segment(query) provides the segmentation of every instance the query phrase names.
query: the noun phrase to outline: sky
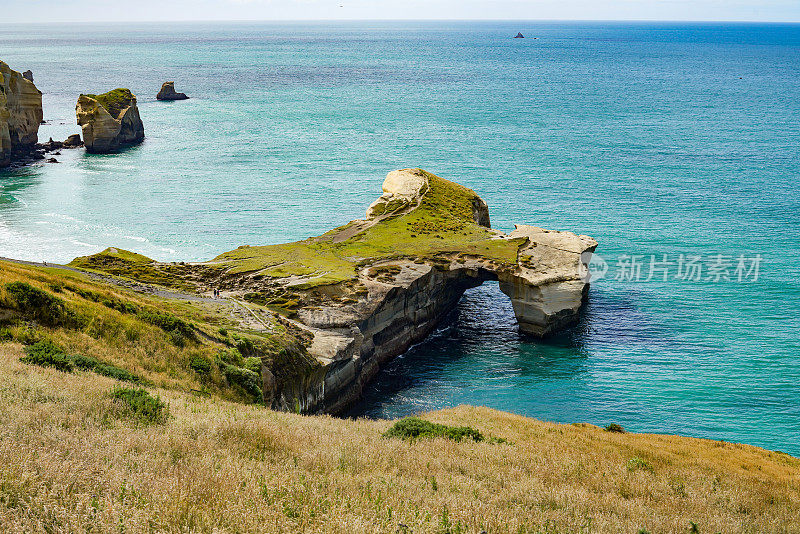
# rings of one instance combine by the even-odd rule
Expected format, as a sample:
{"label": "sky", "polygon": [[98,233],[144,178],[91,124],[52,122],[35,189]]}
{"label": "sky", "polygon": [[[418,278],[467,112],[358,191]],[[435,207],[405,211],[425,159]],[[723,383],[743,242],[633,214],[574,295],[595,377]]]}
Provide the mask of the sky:
{"label": "sky", "polygon": [[602,20],[725,21],[751,21],[800,22],[800,0],[130,0],[124,3],[105,0],[0,0],[0,12],[5,22],[87,22],[112,21],[240,20],[417,19]]}

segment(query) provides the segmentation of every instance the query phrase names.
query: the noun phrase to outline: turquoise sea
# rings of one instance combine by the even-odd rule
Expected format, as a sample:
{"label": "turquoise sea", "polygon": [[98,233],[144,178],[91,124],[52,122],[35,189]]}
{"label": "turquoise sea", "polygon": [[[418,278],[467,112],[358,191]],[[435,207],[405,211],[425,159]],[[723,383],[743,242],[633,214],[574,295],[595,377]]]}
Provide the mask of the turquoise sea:
{"label": "turquoise sea", "polygon": [[[506,230],[521,222],[595,236],[609,271],[591,289],[589,307],[577,328],[544,343],[519,336],[507,299],[492,284],[470,291],[437,334],[388,366],[353,414],[390,417],[463,403],[483,405],[559,422],[620,423],[632,431],[671,433],[749,443],[800,455],[800,25],[575,23],[357,22],[351,23],[236,23],[61,25],[4,25],[0,33],[0,58],[18,70],[32,69],[44,100],[46,121],[39,137],[61,139],[76,131],[74,108],[77,94],[127,86],[138,95],[147,138],[144,144],[117,155],[91,156],[78,149],[56,156],[59,161],[0,172],[0,256],[63,262],[114,245],[167,261],[207,259],[239,245],[276,243],[316,235],[363,214],[390,169],[418,166],[475,189],[489,203],[494,227]],[[186,102],[157,103],[155,94],[166,79],[193,97]],[[699,280],[680,265],[681,255],[704,266]],[[527,39],[511,39],[520,30]]]}

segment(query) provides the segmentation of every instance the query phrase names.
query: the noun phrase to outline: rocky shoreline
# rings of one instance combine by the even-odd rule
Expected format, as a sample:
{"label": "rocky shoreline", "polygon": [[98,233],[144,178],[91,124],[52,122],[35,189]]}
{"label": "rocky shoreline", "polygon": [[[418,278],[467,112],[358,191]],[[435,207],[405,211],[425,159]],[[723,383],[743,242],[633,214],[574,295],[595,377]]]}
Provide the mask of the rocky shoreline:
{"label": "rocky shoreline", "polygon": [[[162,264],[140,255],[116,249],[72,261],[74,267],[202,294],[219,294],[257,309],[291,332],[295,340],[277,352],[252,350],[262,360],[261,377],[264,403],[276,409],[313,413],[342,413],[358,400],[365,386],[385,364],[427,337],[468,289],[495,280],[511,301],[521,333],[543,338],[576,322],[589,289],[586,267],[597,244],[592,238],[524,225],[507,234],[491,229],[489,207],[474,191],[420,169],[404,169],[387,174],[380,197],[367,209],[366,218],[348,223],[321,236],[299,242],[264,247],[243,246],[204,263]],[[0,96],[0,164],[43,158],[45,154],[82,145],[80,136],[72,135],[64,142],[38,143],[38,127],[42,119],[41,95],[28,72],[26,77],[0,62],[3,90]],[[103,94],[80,95],[75,111],[87,153],[110,153],[145,139],[136,97],[127,89],[119,88]],[[168,81],[159,94],[159,99],[184,99]]]}
{"label": "rocky shoreline", "polygon": [[[503,292],[510,297],[521,333],[542,337],[561,330],[576,322],[590,286],[585,269],[598,242],[589,237],[521,225],[508,234],[490,228],[488,206],[474,191],[417,168],[390,172],[383,184],[383,195],[367,209],[367,216],[307,241],[262,247],[244,246],[206,262],[168,264],[116,249],[74,260],[71,266],[162,285],[172,285],[204,294],[219,293],[269,315],[292,331],[297,341],[283,356],[267,355],[262,356],[263,401],[274,409],[314,413],[341,414],[360,398],[364,386],[376,376],[382,366],[428,336],[455,305],[466,290],[487,281],[498,281]],[[317,362],[299,370],[286,368],[287,359]]]}
{"label": "rocky shoreline", "polygon": [[[42,93],[35,87],[31,70],[20,73],[12,69],[0,60],[0,168],[23,165],[35,161],[45,159],[46,154],[58,155],[58,150],[85,146],[88,153],[110,153],[140,142],[144,139],[144,126],[138,110],[136,97],[128,89],[120,88],[98,95],[79,95],[76,107],[77,124],[82,127],[83,141],[79,134],[72,134],[64,142],[51,139],[45,143],[38,143],[38,129],[43,120]],[[173,93],[170,99],[189,98],[181,93]],[[46,160],[51,163],[59,163],[52,157]]]}

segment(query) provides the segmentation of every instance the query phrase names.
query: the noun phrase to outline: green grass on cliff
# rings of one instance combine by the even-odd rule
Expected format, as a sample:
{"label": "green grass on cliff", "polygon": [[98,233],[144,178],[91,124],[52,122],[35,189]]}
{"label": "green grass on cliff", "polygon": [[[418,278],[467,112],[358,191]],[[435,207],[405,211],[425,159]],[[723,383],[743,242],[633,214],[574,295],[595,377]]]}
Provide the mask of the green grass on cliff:
{"label": "green grass on cliff", "polygon": [[[271,332],[255,331],[235,317],[226,303],[211,303],[164,299],[140,293],[75,272],[54,268],[43,268],[0,262],[0,344],[26,348],[26,361],[32,364],[59,368],[66,372],[88,371],[124,381],[156,385],[163,388],[200,392],[239,402],[261,402],[260,363],[254,366],[251,360],[265,358],[273,370],[279,387],[293,386],[299,372],[314,372],[316,363],[285,327],[276,322]],[[121,253],[117,255],[132,262],[143,261],[143,256]],[[290,368],[292,372],[277,372]]]}
{"label": "green grass on cliff", "polygon": [[169,264],[157,262],[143,255],[111,247],[97,254],[75,258],[68,264],[73,267],[95,272],[105,273],[134,280],[145,283],[154,284],[177,289],[192,289],[192,285],[185,281],[186,270],[184,266],[179,264]]}
{"label": "green grass on cliff", "polygon": [[496,239],[493,231],[474,223],[471,203],[476,193],[464,187],[426,172],[430,186],[418,208],[383,220],[373,226],[342,241],[337,241],[336,236],[347,229],[349,224],[318,237],[299,242],[280,245],[243,247],[223,254],[214,259],[214,263],[228,269],[233,273],[258,272],[264,276],[277,277],[297,276],[310,277],[309,284],[319,285],[344,281],[355,277],[358,264],[393,258],[436,259],[437,256],[457,254],[480,256],[508,266],[517,264],[517,252],[524,239]]}
{"label": "green grass on cliff", "polygon": [[255,274],[259,277],[281,279],[295,277],[294,285],[304,289],[356,279],[359,267],[382,260],[407,258],[442,263],[444,257],[465,256],[481,257],[509,267],[516,265],[518,249],[526,240],[497,238],[495,232],[476,223],[473,218],[473,201],[477,196],[472,190],[421,170],[426,174],[429,186],[416,209],[391,208],[395,213],[361,231],[355,231],[352,222],[314,238],[292,243],[264,246],[243,246],[219,256],[201,267],[159,263],[144,256],[119,249],[108,249],[98,254],[77,258],[69,264],[73,267],[120,276],[143,282],[188,290],[194,287],[189,279],[205,278],[198,272],[205,268],[207,277],[213,278],[223,271],[230,275]]}
{"label": "green grass on cliff", "polygon": [[99,101],[97,102],[108,111],[114,118],[118,118],[121,111],[130,106],[135,97],[129,89],[123,88],[118,88],[102,94],[88,94],[84,95]]}

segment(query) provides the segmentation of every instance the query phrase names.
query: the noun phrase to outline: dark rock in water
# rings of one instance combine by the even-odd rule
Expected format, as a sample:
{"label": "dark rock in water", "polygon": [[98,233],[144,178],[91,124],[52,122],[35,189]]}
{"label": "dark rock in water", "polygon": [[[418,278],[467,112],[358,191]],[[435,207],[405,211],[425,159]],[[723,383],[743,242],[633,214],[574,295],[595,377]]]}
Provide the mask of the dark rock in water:
{"label": "dark rock in water", "polygon": [[24,78],[32,82],[34,81],[33,74],[31,70],[26,70],[26,71],[22,73],[23,78]]}
{"label": "dark rock in water", "polygon": [[59,163],[59,161],[54,158],[50,158],[46,160],[48,164],[49,163]]}
{"label": "dark rock in water", "polygon": [[52,152],[59,149],[63,148],[63,143],[58,141],[54,141],[51,137],[47,142],[40,145],[39,146],[47,152]]}
{"label": "dark rock in water", "polygon": [[516,38],[524,38],[523,34],[520,33],[522,32],[518,33],[515,37]]}
{"label": "dark rock in water", "polygon": [[80,134],[71,134],[63,143],[63,148],[75,148],[79,147],[83,145]]}
{"label": "dark rock in water", "polygon": [[174,86],[174,82],[165,82],[156,97],[158,101],[159,100],[165,101],[178,100],[184,100],[190,98],[184,93],[179,93],[175,91]]}

